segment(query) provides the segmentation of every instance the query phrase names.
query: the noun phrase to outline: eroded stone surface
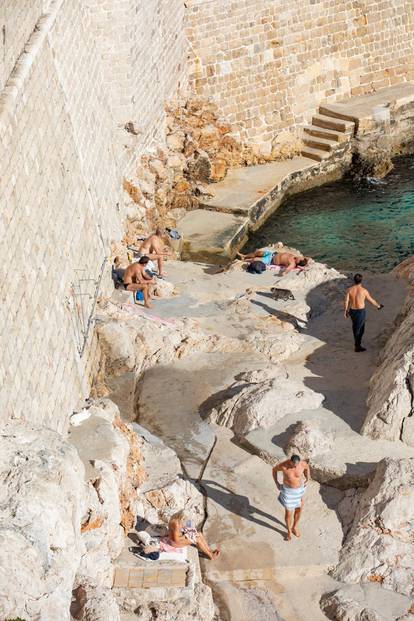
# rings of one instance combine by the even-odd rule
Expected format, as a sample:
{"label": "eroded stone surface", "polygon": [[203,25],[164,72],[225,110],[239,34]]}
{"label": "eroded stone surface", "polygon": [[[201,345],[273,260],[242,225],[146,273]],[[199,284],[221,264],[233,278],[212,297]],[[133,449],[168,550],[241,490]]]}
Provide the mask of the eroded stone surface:
{"label": "eroded stone surface", "polygon": [[282,369],[278,377],[258,383],[248,383],[239,381],[230,386],[226,394],[219,396],[219,403],[211,408],[207,415],[209,421],[225,426],[233,430],[235,434],[241,436],[255,429],[269,427],[279,419],[283,418],[288,412],[298,412],[304,409],[311,409],[316,408],[323,402],[323,396],[286,377],[286,373]]}
{"label": "eroded stone surface", "polygon": [[392,459],[388,458],[381,461],[377,467],[374,479],[359,499],[359,503],[352,526],[340,555],[340,561],[333,573],[334,578],[344,582],[378,582],[384,587],[405,595],[412,596],[414,592],[414,545],[412,539],[412,532],[414,520],[414,459]]}
{"label": "eroded stone surface", "polygon": [[71,593],[81,555],[85,553],[85,546],[81,534],[81,523],[87,505],[84,484],[84,469],[76,450],[57,433],[47,429],[35,428],[23,422],[12,421],[3,426],[0,441],[1,500],[0,531],[0,617],[4,619],[40,617],[46,621],[67,618],[71,600]]}
{"label": "eroded stone surface", "polygon": [[300,455],[304,460],[314,456],[329,452],[333,446],[333,440],[332,435],[322,432],[317,424],[305,421],[299,421],[296,426],[286,445],[285,450],[288,456],[294,453]]}
{"label": "eroded stone surface", "polygon": [[342,586],[334,591],[326,594],[321,599],[321,607],[326,616],[333,621],[391,621],[401,621],[405,618],[409,618],[410,599],[401,595],[381,589],[379,585],[375,584],[359,584]]}

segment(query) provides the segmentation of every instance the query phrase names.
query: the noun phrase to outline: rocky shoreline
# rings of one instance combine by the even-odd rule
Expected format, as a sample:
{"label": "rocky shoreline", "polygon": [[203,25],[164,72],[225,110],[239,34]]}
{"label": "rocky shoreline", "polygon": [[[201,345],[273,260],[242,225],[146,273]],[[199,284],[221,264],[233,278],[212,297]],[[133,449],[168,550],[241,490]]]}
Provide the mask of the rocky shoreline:
{"label": "rocky shoreline", "polygon": [[[405,337],[412,318],[412,287],[394,324],[407,282],[394,274],[369,276],[369,288],[382,288],[386,315],[369,317],[367,358],[356,358],[350,346],[350,329],[341,316],[341,302],[347,276],[316,262],[308,270],[281,278],[270,272],[258,277],[247,274],[236,265],[223,273],[204,264],[169,262],[168,273],[177,295],[160,299],[149,314],[130,304],[130,294],[119,292],[98,304],[97,331],[103,357],[87,419],[71,429],[68,440],[47,429],[35,429],[25,422],[10,421],[2,433],[2,477],[6,482],[3,505],[9,533],[0,546],[6,597],[0,598],[1,618],[44,619],[69,618],[85,620],[180,619],[245,619],[253,610],[257,618],[292,619],[412,620],[413,553],[410,536],[414,518],[412,493],[414,452],[409,433],[410,417],[404,396],[410,371],[411,341]],[[217,562],[201,561],[201,575],[196,556],[191,558],[185,587],[122,586],[121,574],[131,566],[125,556],[125,535],[134,531],[136,515],[158,533],[164,532],[170,516],[183,507],[221,553]],[[283,458],[293,449],[309,460],[314,480],[308,492],[301,539],[288,544],[283,539],[283,519],[276,502],[269,465]],[[274,299],[271,286],[289,288],[294,299]],[[412,259],[398,269],[398,275],[411,283]],[[303,593],[294,595],[297,572],[303,580]],[[364,404],[370,389],[368,416]],[[390,425],[381,413],[389,412]]]}

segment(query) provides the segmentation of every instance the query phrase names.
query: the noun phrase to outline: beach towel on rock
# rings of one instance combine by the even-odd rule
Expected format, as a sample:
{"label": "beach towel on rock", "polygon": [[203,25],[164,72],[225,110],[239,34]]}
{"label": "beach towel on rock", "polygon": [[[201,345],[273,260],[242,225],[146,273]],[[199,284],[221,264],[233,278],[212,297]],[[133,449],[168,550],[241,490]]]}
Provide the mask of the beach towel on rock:
{"label": "beach towel on rock", "polygon": [[297,488],[293,488],[283,485],[278,498],[279,501],[285,509],[289,510],[293,510],[300,507],[301,505],[302,498],[305,492],[305,487],[303,486]]}

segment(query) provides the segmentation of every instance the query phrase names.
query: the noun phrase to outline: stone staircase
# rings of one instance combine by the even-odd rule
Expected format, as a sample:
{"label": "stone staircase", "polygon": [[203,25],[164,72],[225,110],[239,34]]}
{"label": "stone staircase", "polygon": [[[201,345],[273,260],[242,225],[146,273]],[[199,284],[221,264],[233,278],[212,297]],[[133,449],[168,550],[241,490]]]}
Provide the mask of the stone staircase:
{"label": "stone staircase", "polygon": [[304,127],[304,133],[303,140],[304,146],[301,152],[302,156],[312,159],[318,162],[322,162],[330,158],[335,150],[339,147],[350,141],[355,131],[355,122],[342,118],[334,112],[329,107],[320,106],[317,113],[312,117],[312,124]]}

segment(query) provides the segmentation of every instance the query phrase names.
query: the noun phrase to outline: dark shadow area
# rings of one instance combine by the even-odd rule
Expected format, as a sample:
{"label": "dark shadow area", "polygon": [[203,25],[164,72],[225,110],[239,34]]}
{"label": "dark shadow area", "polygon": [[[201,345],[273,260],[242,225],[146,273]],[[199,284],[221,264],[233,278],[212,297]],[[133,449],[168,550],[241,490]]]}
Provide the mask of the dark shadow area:
{"label": "dark shadow area", "polygon": [[213,394],[200,404],[199,409],[199,414],[202,420],[206,419],[210,413],[212,409],[216,408],[222,405],[224,401],[228,400],[238,395],[245,387],[249,386],[249,384],[245,382],[241,382],[236,385],[228,387]]}
{"label": "dark shadow area", "polygon": [[284,448],[287,444],[288,441],[297,425],[297,422],[296,422],[290,425],[282,432],[272,437],[272,443],[277,446]]}
{"label": "dark shadow area", "polygon": [[[306,386],[316,392],[324,395],[325,399],[323,405],[348,424],[353,431],[359,432],[366,415],[366,401],[369,381],[374,367],[372,353],[354,353],[351,320],[344,317],[344,297],[346,289],[352,284],[351,279],[339,278],[317,286],[308,293],[306,301],[310,308],[310,319],[304,332],[321,341],[322,345],[309,356],[305,367],[313,374],[303,380]],[[368,348],[377,350],[369,344]]]}
{"label": "dark shadow area", "polygon": [[[359,461],[355,463],[346,463],[346,472],[342,477],[335,479],[334,485],[326,484],[322,484],[319,489],[320,496],[327,507],[335,512],[341,525],[343,533],[343,544],[348,534],[358,507],[360,496],[369,484],[375,471],[377,464],[374,462],[363,462]],[[338,505],[343,499],[346,490],[354,490],[356,495],[354,498],[349,498],[347,504],[347,519],[346,524],[343,520],[344,515],[339,512]]]}
{"label": "dark shadow area", "polygon": [[[229,511],[240,517],[277,532],[284,537],[286,533],[284,524],[274,516],[261,510],[255,506],[251,505],[248,497],[240,494],[236,494],[224,486],[217,482],[210,480],[201,480],[200,486],[209,498]],[[284,528],[283,530],[267,523],[261,518],[264,518]]]}

